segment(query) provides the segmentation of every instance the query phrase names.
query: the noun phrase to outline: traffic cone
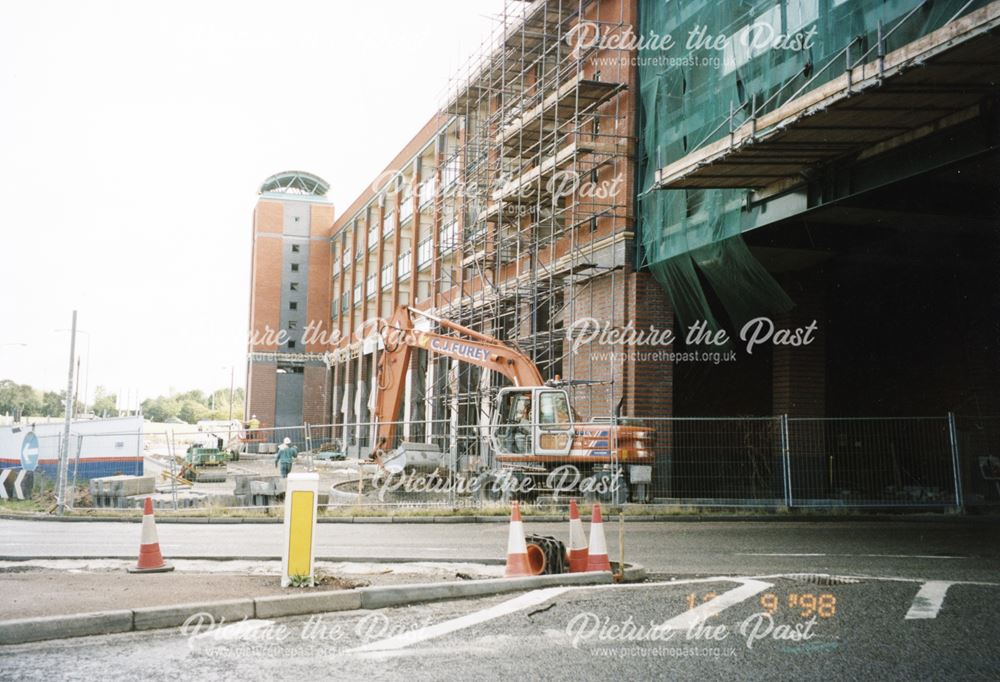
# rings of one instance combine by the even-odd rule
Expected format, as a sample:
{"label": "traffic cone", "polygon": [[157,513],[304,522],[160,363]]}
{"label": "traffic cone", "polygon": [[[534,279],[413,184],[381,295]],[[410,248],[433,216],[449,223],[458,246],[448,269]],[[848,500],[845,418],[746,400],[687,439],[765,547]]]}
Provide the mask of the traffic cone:
{"label": "traffic cone", "polygon": [[590,537],[590,541],[586,565],[586,572],[601,571],[611,571],[606,542],[599,503],[595,503],[593,508]]}
{"label": "traffic cone", "polygon": [[519,509],[518,502],[513,502],[509,533],[506,568],[504,577],[525,577],[533,575],[529,561],[524,531]]}
{"label": "traffic cone", "polygon": [[144,573],[173,571],[174,567],[164,561],[160,550],[153,512],[152,498],[147,497],[145,501],[142,526],[141,541],[137,566],[127,568],[129,573]]}
{"label": "traffic cone", "polygon": [[569,537],[568,556],[569,572],[574,573],[587,571],[588,555],[587,540],[575,499],[570,499]]}

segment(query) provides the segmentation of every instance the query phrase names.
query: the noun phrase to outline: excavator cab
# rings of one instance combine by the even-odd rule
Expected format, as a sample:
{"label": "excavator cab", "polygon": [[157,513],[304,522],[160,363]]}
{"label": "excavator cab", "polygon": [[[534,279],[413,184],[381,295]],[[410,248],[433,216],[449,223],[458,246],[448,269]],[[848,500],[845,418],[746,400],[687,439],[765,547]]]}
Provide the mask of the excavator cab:
{"label": "excavator cab", "polygon": [[498,454],[507,455],[569,455],[573,437],[573,423],[567,393],[561,389],[541,386],[537,387],[514,387],[501,389],[498,396],[492,429],[492,440]]}

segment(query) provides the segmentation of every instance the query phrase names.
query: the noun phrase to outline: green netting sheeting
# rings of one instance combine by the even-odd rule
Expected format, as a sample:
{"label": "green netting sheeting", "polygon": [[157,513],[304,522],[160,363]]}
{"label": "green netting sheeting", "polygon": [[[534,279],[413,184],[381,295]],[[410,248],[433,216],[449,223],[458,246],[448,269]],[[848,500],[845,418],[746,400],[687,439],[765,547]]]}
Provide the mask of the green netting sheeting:
{"label": "green netting sheeting", "polygon": [[[708,0],[639,0],[639,84],[642,122],[639,155],[640,191],[638,210],[643,260],[670,295],[682,326],[704,318],[717,327],[702,284],[708,282],[732,323],[739,324],[753,316],[784,310],[792,303],[742,241],[741,211],[747,197],[744,190],[652,190],[655,170],[730,133],[729,112],[734,111],[733,127],[748,120],[753,102],[758,116],[780,106],[796,95],[826,82],[844,72],[848,45],[852,61],[874,61],[880,21],[888,52],[938,28],[954,18],[984,6],[989,0],[771,0],[752,2]],[[804,49],[777,49],[770,45],[753,46],[749,27],[755,25],[758,44],[768,43],[766,34],[812,36]],[[692,30],[711,36],[728,36],[722,49],[688,46]],[[672,45],[664,49],[661,38],[671,36]]]}

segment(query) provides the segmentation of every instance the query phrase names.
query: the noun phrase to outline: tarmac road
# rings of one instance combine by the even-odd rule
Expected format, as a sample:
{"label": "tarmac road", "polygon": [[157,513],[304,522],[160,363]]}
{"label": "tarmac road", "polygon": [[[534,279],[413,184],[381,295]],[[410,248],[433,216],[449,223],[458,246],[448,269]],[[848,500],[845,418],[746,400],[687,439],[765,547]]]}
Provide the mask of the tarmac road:
{"label": "tarmac road", "polygon": [[410,680],[535,679],[569,680],[608,679],[728,680],[735,679],[913,680],[934,679],[994,680],[1000,667],[997,605],[1000,601],[1000,585],[950,584],[945,591],[934,582],[868,579],[850,584],[824,585],[792,576],[743,577],[590,588],[550,588],[518,595],[448,602],[368,612],[335,613],[270,621],[251,621],[214,630],[181,629],[47,642],[0,649],[0,666],[6,679],[45,680],[58,678],[144,680],[211,679],[258,680],[293,679],[406,679]]}
{"label": "tarmac road", "polygon": [[[782,572],[816,572],[934,579],[994,581],[1000,576],[1000,522],[979,517],[912,521],[835,521],[635,522],[627,524],[625,536],[626,561],[641,562],[650,573],[668,576],[768,574]],[[317,557],[417,557],[431,559],[502,559],[506,548],[507,524],[358,524],[326,523],[317,525]],[[110,522],[57,522],[0,520],[0,558],[70,556],[135,557],[138,552],[139,524]],[[161,547],[166,557],[280,556],[281,524],[223,524],[158,524]],[[565,524],[528,522],[525,530],[562,538],[568,533]],[[604,524],[611,555],[617,557],[617,524]]]}

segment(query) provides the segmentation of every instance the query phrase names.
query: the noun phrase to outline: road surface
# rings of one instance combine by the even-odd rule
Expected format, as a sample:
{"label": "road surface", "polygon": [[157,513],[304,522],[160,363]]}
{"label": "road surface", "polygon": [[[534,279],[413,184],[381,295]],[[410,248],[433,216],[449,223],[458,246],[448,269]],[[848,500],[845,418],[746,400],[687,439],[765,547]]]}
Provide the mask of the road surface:
{"label": "road surface", "polygon": [[50,680],[72,673],[75,679],[164,680],[190,679],[397,679],[420,680],[521,679],[585,680],[618,679],[722,680],[741,679],[907,680],[928,679],[995,679],[1000,666],[1000,639],[996,638],[1000,585],[953,584],[868,579],[850,584],[825,585],[789,576],[747,576],[595,588],[551,588],[515,596],[448,602],[370,612],[335,613],[268,621],[250,621],[209,631],[207,621],[200,627],[22,645],[0,649],[0,661],[7,679]]}
{"label": "road surface", "polygon": [[[674,576],[799,572],[892,575],[902,577],[978,580],[994,580],[1000,570],[1000,523],[972,519],[917,522],[774,522],[634,522],[626,525],[625,544],[626,560],[642,563],[651,573]],[[317,557],[415,557],[432,559],[503,558],[509,529],[505,523],[463,524],[354,524],[326,523],[317,525]],[[108,522],[45,522],[0,520],[0,557],[94,556],[133,557],[138,552],[139,524]],[[162,524],[157,525],[161,547],[166,557],[280,556],[281,524]],[[568,532],[565,524],[528,522],[525,530],[563,538]],[[611,555],[617,556],[617,524],[604,524]]]}

